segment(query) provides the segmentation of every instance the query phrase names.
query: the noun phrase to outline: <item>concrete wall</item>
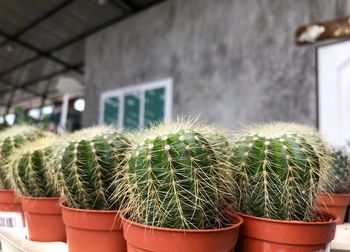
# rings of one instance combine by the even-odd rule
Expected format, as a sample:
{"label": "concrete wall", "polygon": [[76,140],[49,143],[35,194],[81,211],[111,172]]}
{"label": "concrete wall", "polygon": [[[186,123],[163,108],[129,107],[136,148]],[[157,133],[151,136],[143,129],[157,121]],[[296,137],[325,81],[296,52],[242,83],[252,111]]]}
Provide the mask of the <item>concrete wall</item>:
{"label": "concrete wall", "polygon": [[345,0],[170,0],[134,17],[108,28],[88,39],[86,51],[86,110],[84,114],[84,126],[97,123],[98,113],[99,95],[103,91],[147,81],[170,77],[174,78],[174,98],[173,115],[190,115],[201,114],[203,119],[233,129],[242,124],[275,120],[285,120],[316,124],[315,61],[315,46],[296,47],[293,40],[294,32],[298,26],[306,23],[330,19],[348,14],[350,10],[350,1]]}

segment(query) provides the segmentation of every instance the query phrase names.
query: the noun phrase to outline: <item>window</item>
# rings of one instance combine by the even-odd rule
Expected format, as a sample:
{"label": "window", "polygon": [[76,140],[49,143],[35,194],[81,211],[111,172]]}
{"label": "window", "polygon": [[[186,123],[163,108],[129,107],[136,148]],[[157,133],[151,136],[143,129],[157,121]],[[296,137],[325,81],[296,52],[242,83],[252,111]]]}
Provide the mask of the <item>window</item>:
{"label": "window", "polygon": [[142,84],[115,90],[107,91],[101,94],[99,124],[115,124],[124,129],[136,129],[150,126],[154,122],[167,120],[171,118],[172,98],[172,79],[166,79],[164,80]]}

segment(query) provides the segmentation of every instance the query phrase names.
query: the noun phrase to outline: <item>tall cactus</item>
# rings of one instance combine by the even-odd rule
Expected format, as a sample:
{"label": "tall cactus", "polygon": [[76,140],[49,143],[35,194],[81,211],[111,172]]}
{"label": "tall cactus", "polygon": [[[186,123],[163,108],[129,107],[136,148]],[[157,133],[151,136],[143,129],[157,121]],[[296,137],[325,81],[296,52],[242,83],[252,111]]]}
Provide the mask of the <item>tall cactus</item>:
{"label": "tall cactus", "polygon": [[121,168],[125,161],[125,156],[129,146],[129,141],[124,135],[112,127],[101,127],[88,128],[66,136],[65,142],[59,149],[54,158],[55,169],[58,175],[60,181],[59,186],[62,191],[62,195],[68,206],[75,208],[101,210],[120,209],[120,203],[112,199],[111,195],[115,192],[116,188],[112,181],[118,176],[120,176]]}
{"label": "tall cactus", "polygon": [[333,160],[332,161],[332,165],[337,180],[335,184],[334,192],[337,193],[350,193],[350,166],[349,159],[345,151],[339,150],[333,150],[332,153]]}
{"label": "tall cactus", "polygon": [[302,125],[282,123],[273,123],[252,128],[239,137],[232,149],[232,155],[231,160],[234,167],[234,177],[240,189],[241,196],[238,210],[259,217],[283,220],[293,220],[312,221],[314,217],[315,211],[316,194],[321,191],[327,190],[331,175],[330,161],[328,149],[317,132],[311,128]]}
{"label": "tall cactus", "polygon": [[14,151],[14,153],[10,156],[9,169],[11,171],[9,174],[14,188],[21,194],[25,196],[38,197],[59,197],[60,195],[56,185],[57,181],[55,180],[56,176],[52,166],[52,156],[59,139],[53,136],[51,137],[41,138],[32,142],[27,143],[22,147]]}
{"label": "tall cactus", "polygon": [[206,229],[220,227],[227,225],[227,221],[220,211],[225,204],[228,194],[227,190],[230,186],[230,180],[228,175],[229,165],[226,152],[221,148],[228,142],[225,138],[215,133],[212,128],[207,128],[202,125],[196,126],[190,122],[183,122],[179,121],[175,123],[160,124],[142,132],[134,138],[131,153],[129,157],[126,174],[127,181],[126,185],[129,189],[129,199],[130,219],[146,225],[169,228],[188,229]]}
{"label": "tall cactus", "polygon": [[13,152],[16,149],[22,146],[26,143],[37,139],[45,135],[40,129],[33,126],[22,125],[20,126],[16,126],[9,128],[5,130],[0,133],[0,176],[1,188],[6,189],[12,189],[12,185],[9,179],[9,173],[8,169],[9,157]]}

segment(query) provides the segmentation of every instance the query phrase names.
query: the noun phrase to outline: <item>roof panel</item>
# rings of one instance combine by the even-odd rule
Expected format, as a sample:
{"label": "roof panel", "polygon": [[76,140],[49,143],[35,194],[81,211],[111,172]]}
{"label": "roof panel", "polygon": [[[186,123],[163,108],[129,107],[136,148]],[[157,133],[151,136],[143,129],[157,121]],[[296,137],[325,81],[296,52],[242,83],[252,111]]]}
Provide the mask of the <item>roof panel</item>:
{"label": "roof panel", "polygon": [[49,50],[58,46],[92,29],[113,19],[124,15],[123,10],[115,8],[112,4],[101,5],[103,6],[97,5],[91,1],[81,0],[77,0],[49,18],[24,34],[19,38],[35,46],[44,50]]}
{"label": "roof panel", "polygon": [[62,0],[29,0],[31,1],[23,0],[12,0],[10,1],[0,1],[0,30],[9,34],[13,35],[17,33],[22,29],[64,1]]}
{"label": "roof panel", "polygon": [[43,94],[52,89],[52,84],[54,83],[49,80],[44,80],[46,81],[42,81],[27,87],[27,89],[37,93]]}
{"label": "roof panel", "polygon": [[71,65],[76,65],[84,62],[85,52],[85,40],[82,40],[75,43],[68,47],[64,48],[61,50],[54,53],[53,52],[53,56],[54,56]]}
{"label": "roof panel", "polygon": [[20,84],[32,81],[38,78],[63,69],[64,68],[60,65],[48,59],[41,58],[29,64],[24,67],[10,73],[4,76],[3,79],[13,83]]}
{"label": "roof panel", "polygon": [[10,69],[16,65],[27,60],[32,58],[36,56],[37,55],[33,51],[29,50],[22,46],[18,44],[11,42],[12,43],[8,43],[2,47],[0,47],[0,74],[5,71]]}
{"label": "roof panel", "polygon": [[[13,91],[13,86],[9,84],[8,84],[4,81],[0,80],[0,93],[7,92],[11,92],[12,89]],[[1,97],[0,100],[2,100]]]}

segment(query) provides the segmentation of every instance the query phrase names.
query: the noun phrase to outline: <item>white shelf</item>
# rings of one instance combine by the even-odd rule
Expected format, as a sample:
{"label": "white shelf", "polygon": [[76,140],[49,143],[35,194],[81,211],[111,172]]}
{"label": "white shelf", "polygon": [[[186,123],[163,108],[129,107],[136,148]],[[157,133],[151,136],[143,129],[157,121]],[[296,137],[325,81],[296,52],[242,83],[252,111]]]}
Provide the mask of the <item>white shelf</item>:
{"label": "white shelf", "polygon": [[0,237],[2,249],[2,252],[68,252],[68,248],[66,243],[60,242],[36,242],[30,241],[25,238],[27,232],[25,228],[8,228],[0,227]]}
{"label": "white shelf", "polygon": [[337,225],[337,227],[335,237],[331,244],[331,247],[332,251],[337,252],[349,252],[350,250],[350,223],[343,223],[345,224],[341,224]]}

